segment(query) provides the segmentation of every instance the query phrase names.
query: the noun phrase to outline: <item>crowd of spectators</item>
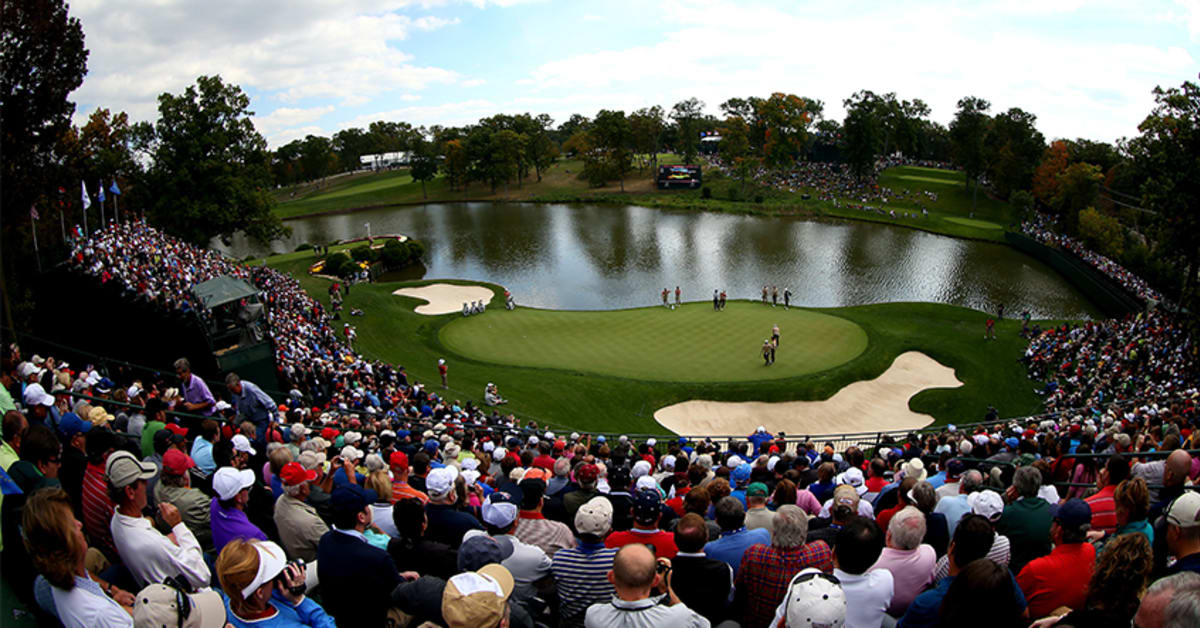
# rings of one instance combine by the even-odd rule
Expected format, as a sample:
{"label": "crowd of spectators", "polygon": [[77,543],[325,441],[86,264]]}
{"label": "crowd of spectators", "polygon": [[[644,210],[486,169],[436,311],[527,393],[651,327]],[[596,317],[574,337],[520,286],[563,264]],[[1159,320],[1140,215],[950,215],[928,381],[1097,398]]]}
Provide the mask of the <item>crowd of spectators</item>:
{"label": "crowd of spectators", "polygon": [[1107,257],[1091,250],[1081,241],[1064,234],[1057,228],[1054,219],[1044,214],[1037,214],[1033,219],[1022,222],[1022,230],[1024,234],[1045,245],[1069,251],[1143,301],[1164,301],[1163,295],[1148,284],[1144,279]]}

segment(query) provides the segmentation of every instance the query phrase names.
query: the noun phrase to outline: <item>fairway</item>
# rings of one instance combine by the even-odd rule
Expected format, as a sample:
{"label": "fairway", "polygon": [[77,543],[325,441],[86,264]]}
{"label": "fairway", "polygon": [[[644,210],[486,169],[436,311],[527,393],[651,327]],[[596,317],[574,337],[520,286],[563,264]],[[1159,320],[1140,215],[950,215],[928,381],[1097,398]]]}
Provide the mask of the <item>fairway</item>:
{"label": "fairway", "polygon": [[[675,310],[659,307],[603,312],[555,311],[521,308],[512,312],[491,308],[486,314],[453,321],[441,329],[439,337],[447,348],[464,356],[482,361],[519,366],[550,368],[653,381],[709,383],[778,379],[816,373],[848,362],[867,349],[867,333],[858,325],[843,318],[806,310],[767,306],[756,302],[730,302],[724,312],[714,312],[710,302],[686,304]],[[781,341],[774,365],[765,367],[760,348],[776,323],[781,327]]]}
{"label": "fairway", "polygon": [[993,222],[968,218],[951,216],[944,219],[948,221],[966,226],[984,229],[1002,229],[1002,226]]}

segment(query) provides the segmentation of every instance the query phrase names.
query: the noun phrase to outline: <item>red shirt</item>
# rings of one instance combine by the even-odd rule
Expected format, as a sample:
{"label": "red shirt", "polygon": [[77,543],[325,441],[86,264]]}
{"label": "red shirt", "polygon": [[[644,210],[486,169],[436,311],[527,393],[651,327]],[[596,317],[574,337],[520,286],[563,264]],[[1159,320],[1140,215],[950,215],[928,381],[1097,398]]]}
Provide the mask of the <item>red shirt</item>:
{"label": "red shirt", "polygon": [[669,507],[680,517],[684,516],[685,512],[684,506],[685,502],[684,498],[691,489],[690,485],[689,487],[678,489],[676,491],[676,496],[666,501],[666,505]]}
{"label": "red shirt", "polygon": [[880,477],[873,476],[866,479],[865,484],[868,492],[874,493],[878,493],[889,483],[887,479]]}
{"label": "red shirt", "polygon": [[630,530],[611,533],[605,540],[605,546],[609,548],[619,548],[634,543],[650,544],[656,548],[655,557],[675,558],[678,550],[674,540],[674,534],[659,530],[639,530],[635,528]]}
{"label": "red shirt", "polygon": [[532,465],[553,472],[556,460],[551,455],[540,455],[533,460]]}
{"label": "red shirt", "polygon": [[1016,579],[1027,600],[1030,617],[1044,617],[1063,605],[1073,609],[1082,609],[1085,603],[1096,554],[1095,547],[1089,543],[1057,545],[1050,554],[1034,560],[1025,566]]}
{"label": "red shirt", "polygon": [[1115,487],[1109,484],[1092,496],[1083,500],[1091,507],[1092,515],[1091,525],[1092,529],[1101,530],[1109,534],[1115,533],[1117,526],[1114,497]]}
{"label": "red shirt", "polygon": [[886,509],[878,513],[876,517],[876,522],[881,530],[887,530],[888,525],[892,517],[905,506],[901,503],[897,503],[897,505],[891,508]]}
{"label": "red shirt", "polygon": [[88,463],[82,485],[82,504],[84,519],[84,527],[90,539],[90,545],[97,547],[111,557],[117,556],[111,533],[110,525],[115,509],[114,505],[109,498],[104,466]]}

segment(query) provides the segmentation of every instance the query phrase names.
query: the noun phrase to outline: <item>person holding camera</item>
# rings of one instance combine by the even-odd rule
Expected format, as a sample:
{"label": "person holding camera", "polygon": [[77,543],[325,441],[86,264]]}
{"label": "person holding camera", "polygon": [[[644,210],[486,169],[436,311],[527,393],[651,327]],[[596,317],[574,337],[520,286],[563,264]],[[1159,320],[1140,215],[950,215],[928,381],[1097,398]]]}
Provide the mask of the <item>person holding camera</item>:
{"label": "person holding camera", "polygon": [[284,551],[275,543],[268,541],[234,539],[227,543],[217,559],[215,567],[223,590],[222,595],[226,606],[228,622],[237,628],[280,626],[308,626],[314,628],[335,628],[336,622],[317,602],[305,596],[306,569],[303,561],[288,563]]}
{"label": "person holding camera", "polygon": [[587,609],[584,625],[588,628],[637,628],[653,626],[671,626],[705,628],[711,626],[710,621],[681,603],[671,585],[671,561],[666,558],[657,558],[647,545],[636,543],[623,546],[615,556],[608,578],[616,593],[609,602],[594,604]]}

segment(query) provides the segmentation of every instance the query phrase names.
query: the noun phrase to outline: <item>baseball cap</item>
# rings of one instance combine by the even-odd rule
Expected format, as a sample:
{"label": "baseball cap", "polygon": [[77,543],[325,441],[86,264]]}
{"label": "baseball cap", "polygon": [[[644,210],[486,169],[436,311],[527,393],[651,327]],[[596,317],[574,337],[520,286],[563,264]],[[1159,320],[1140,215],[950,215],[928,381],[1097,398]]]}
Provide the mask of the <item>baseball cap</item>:
{"label": "baseball cap", "polygon": [[1167,511],[1166,518],[1168,523],[1184,528],[1200,526],[1200,495],[1192,491],[1188,491],[1172,502]]}
{"label": "baseball cap", "polygon": [[510,539],[504,536],[492,537],[478,530],[473,530],[466,534],[457,555],[457,566],[460,571],[472,571],[488,564],[499,563],[513,555],[514,547]]}
{"label": "baseball cap", "polygon": [[138,461],[134,455],[127,451],[122,451],[113,452],[106,461],[105,472],[109,482],[114,488],[122,488],[130,485],[139,480],[147,480],[153,478],[159,470],[153,463],[145,463]]}
{"label": "baseball cap", "polygon": [[281,480],[284,485],[295,486],[307,481],[310,482],[316,479],[317,474],[315,470],[307,470],[301,463],[293,461],[285,464],[281,469],[279,475]]}
{"label": "baseball cap", "polygon": [[948,476],[955,477],[961,476],[966,470],[966,464],[960,459],[955,458],[948,461],[946,469]]}
{"label": "baseball cap", "polygon": [[514,581],[508,569],[499,564],[488,564],[476,571],[458,574],[448,579],[443,593],[441,609],[443,617],[450,628],[471,628],[498,625],[506,613],[507,601],[513,591]]}
{"label": "baseball cap", "polygon": [[732,470],[731,477],[736,483],[740,484],[746,482],[750,478],[752,470],[750,463],[742,463]]}
{"label": "baseball cap", "polygon": [[1077,498],[1070,498],[1066,502],[1051,507],[1050,513],[1053,519],[1065,527],[1074,528],[1080,527],[1091,522],[1092,518],[1092,513],[1091,508],[1084,500]]}
{"label": "baseball cap", "polygon": [[[223,628],[226,621],[226,613],[223,601],[218,593],[212,590],[189,594],[183,593],[176,589],[162,584],[151,584],[136,594],[133,609],[133,621],[135,626],[178,626],[182,628]],[[181,611],[185,618],[180,620]],[[181,601],[184,607],[180,608]]]}
{"label": "baseball cap", "polygon": [[191,457],[178,449],[170,448],[163,455],[162,463],[164,472],[173,475],[183,475],[190,469],[197,465]]}
{"label": "baseball cap", "polygon": [[622,466],[614,466],[608,470],[608,480],[610,487],[616,487],[623,488],[628,486],[631,480],[629,467]]}
{"label": "baseball cap", "polygon": [[632,496],[633,506],[632,508],[635,521],[646,523],[654,521],[661,515],[661,498],[659,494],[656,490],[648,489],[639,489]]}
{"label": "baseball cap", "polygon": [[244,434],[237,434],[232,437],[231,442],[235,451],[247,453],[251,455],[255,455],[256,451],[251,445],[249,440]]}
{"label": "baseball cap", "polygon": [[236,496],[240,491],[253,485],[255,479],[253,471],[247,469],[239,470],[233,467],[220,467],[214,474],[212,484],[213,488],[220,500],[229,500]]}
{"label": "baseball cap", "polygon": [[68,439],[72,438],[76,435],[81,433],[86,434],[93,427],[92,423],[82,420],[75,412],[68,412],[63,414],[58,427],[59,431]]}
{"label": "baseball cap", "polygon": [[431,470],[426,478],[426,486],[428,491],[431,496],[442,497],[448,494],[453,488],[456,475],[456,471],[451,467],[444,467]]}
{"label": "baseball cap", "polygon": [[598,496],[581,505],[576,514],[574,522],[578,534],[589,534],[601,537],[605,536],[611,528],[613,512],[611,503],[606,497]]}
{"label": "baseball cap", "polygon": [[378,495],[375,491],[363,488],[354,484],[345,484],[334,489],[330,497],[330,503],[335,515],[360,512],[378,500]]}
{"label": "baseball cap", "polygon": [[337,429],[330,427],[326,427],[321,430],[320,435],[324,439],[329,441],[333,441],[341,433]]}
{"label": "baseball cap", "polygon": [[307,470],[315,470],[323,461],[324,454],[319,455],[313,451],[302,451],[298,458],[298,462]]}
{"label": "baseball cap", "polygon": [[766,497],[768,494],[767,486],[763,483],[759,482],[754,482],[747,487],[745,493],[747,497]]}
{"label": "baseball cap", "polygon": [[594,482],[598,479],[599,469],[597,465],[591,463],[587,463],[580,466],[576,471],[576,479],[581,483],[590,483]]}
{"label": "baseball cap", "polygon": [[31,407],[37,405],[54,406],[54,397],[46,393],[43,387],[39,384],[35,383],[27,386],[23,394],[23,398],[26,405]]}
{"label": "baseball cap", "polygon": [[1018,447],[1019,443],[1019,439],[1009,436],[1011,437],[1006,438],[1004,442],[1009,447],[1014,449]]}
{"label": "baseball cap", "polygon": [[508,528],[517,518],[519,507],[517,500],[508,492],[500,491],[495,491],[485,500],[482,506],[482,519],[487,523],[498,528]]}
{"label": "baseball cap", "polygon": [[168,423],[164,425],[164,429],[181,438],[186,437],[188,430],[182,426],[174,423]]}
{"label": "baseball cap", "polygon": [[389,463],[391,467],[406,470],[410,467],[407,455],[402,451],[394,451],[389,458]]}
{"label": "baseball cap", "polygon": [[988,490],[983,490],[968,494],[967,499],[968,504],[974,514],[983,516],[994,523],[1000,519],[1004,509],[1004,502],[1002,497],[994,491]]}
{"label": "baseball cap", "polygon": [[789,628],[809,627],[814,628],[841,628],[845,623],[847,607],[844,591],[836,577],[826,574],[814,568],[807,568],[802,570],[792,579],[784,599],[786,621]]}

